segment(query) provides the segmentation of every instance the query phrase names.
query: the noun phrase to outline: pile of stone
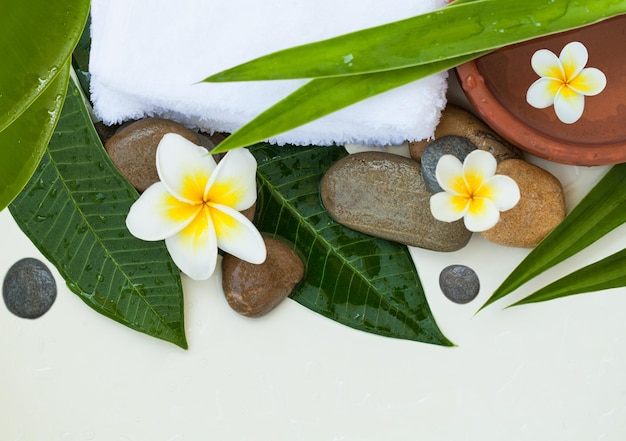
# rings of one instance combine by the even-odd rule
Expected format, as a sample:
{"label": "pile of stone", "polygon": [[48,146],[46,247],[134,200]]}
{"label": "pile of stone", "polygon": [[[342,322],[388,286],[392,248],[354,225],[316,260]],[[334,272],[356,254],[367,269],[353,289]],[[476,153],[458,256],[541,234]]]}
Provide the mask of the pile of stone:
{"label": "pile of stone", "polygon": [[498,165],[496,173],[508,176],[515,180],[520,190],[520,202],[512,209],[502,212],[498,223],[492,228],[481,233],[489,241],[505,246],[533,248],[557,225],[562,221],[566,213],[563,189],[558,179],[546,171],[523,160],[520,152],[501,138],[473,115],[457,107],[449,105],[443,115],[432,142],[410,143],[411,159],[385,152],[365,152],[349,155],[332,166],[323,178],[321,189],[321,198],[329,214],[339,223],[364,233],[412,246],[438,251],[456,251],[466,246],[472,235],[461,220],[449,223],[436,220],[431,213],[429,203],[431,195],[442,190],[436,180],[435,171],[439,159],[444,155],[453,155],[462,162],[469,153],[476,149],[486,150],[496,158]]}
{"label": "pile of stone", "polygon": [[[499,245],[530,248],[535,246],[566,216],[563,190],[558,180],[548,172],[525,161],[521,153],[470,113],[449,104],[436,131],[434,140],[409,143],[411,158],[380,151],[370,151],[351,154],[340,160],[327,171],[320,185],[321,199],[330,216],[338,223],[366,234],[412,246],[440,252],[456,251],[467,245],[473,233],[467,230],[462,220],[448,223],[435,219],[430,210],[430,196],[441,190],[435,176],[436,165],[443,155],[454,155],[462,162],[469,153],[477,149],[488,151],[494,156],[498,164],[496,173],[508,176],[515,180],[520,190],[520,202],[513,208],[502,213],[496,226],[481,233],[486,239]],[[247,316],[256,317],[266,314],[291,293],[304,276],[304,265],[292,246],[278,239],[265,238],[268,254],[265,264],[253,265],[227,255],[222,260],[223,286],[228,303],[238,312]],[[156,118],[150,118],[125,125],[104,142],[112,161],[140,193],[158,180],[155,159],[157,145],[164,134],[174,132],[209,150],[223,138],[196,133],[175,122]],[[477,293],[477,280],[472,283],[472,299]],[[255,206],[244,213],[253,220]],[[462,274],[466,272],[456,269],[450,274]]]}

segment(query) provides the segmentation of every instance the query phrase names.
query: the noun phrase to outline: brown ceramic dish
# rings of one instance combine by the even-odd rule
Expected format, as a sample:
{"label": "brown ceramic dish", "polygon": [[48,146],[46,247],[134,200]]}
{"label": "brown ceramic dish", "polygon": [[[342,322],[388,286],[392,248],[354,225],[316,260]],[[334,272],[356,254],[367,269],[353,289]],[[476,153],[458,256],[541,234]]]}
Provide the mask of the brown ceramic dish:
{"label": "brown ceramic dish", "polygon": [[[602,165],[626,162],[626,52],[622,46],[626,41],[626,14],[591,26],[507,47],[473,61],[457,67],[457,75],[467,97],[481,117],[499,134],[525,151],[555,162],[577,165]],[[581,41],[587,48],[590,56],[587,66],[599,68],[607,76],[607,86],[601,94],[585,98],[585,108],[581,119],[573,124],[565,124],[558,120],[552,106],[542,110],[531,107],[526,100],[526,93],[529,87],[538,77],[530,65],[530,60],[535,51],[546,48],[558,55],[563,47],[571,41]]]}

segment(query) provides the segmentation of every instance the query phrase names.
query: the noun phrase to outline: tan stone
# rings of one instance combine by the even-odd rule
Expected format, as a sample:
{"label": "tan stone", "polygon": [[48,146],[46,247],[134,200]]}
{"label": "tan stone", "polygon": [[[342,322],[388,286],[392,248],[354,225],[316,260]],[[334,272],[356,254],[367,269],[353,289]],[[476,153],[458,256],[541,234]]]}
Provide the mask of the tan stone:
{"label": "tan stone", "polygon": [[[518,149],[504,140],[491,129],[483,122],[471,113],[455,105],[448,104],[442,113],[440,121],[435,131],[434,139],[438,139],[445,136],[454,135],[464,137],[471,141],[479,149],[487,151],[493,154],[497,161],[501,162],[507,159],[521,159],[522,156]],[[425,148],[433,140],[424,140],[409,143],[409,147],[412,158],[417,161],[421,161],[421,156]]]}
{"label": "tan stone", "polygon": [[514,208],[501,213],[499,222],[492,228],[482,233],[487,240],[502,245],[516,247],[531,248],[535,246],[564,219],[566,212],[563,189],[558,179],[548,172],[534,165],[518,159],[512,159],[504,161],[498,165],[497,174],[508,175],[516,181],[520,189],[520,201]]}

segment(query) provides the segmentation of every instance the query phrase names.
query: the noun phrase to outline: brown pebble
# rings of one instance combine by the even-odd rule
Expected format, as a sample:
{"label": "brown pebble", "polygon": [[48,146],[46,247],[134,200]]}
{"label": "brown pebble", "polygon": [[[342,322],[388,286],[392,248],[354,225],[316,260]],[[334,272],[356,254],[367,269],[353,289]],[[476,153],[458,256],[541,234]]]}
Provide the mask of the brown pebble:
{"label": "brown pebble", "polygon": [[139,192],[143,192],[151,185],[159,180],[156,168],[155,156],[157,147],[162,137],[168,133],[176,133],[198,145],[202,145],[202,141],[197,134],[178,123],[168,120],[157,118],[147,118],[129,124],[123,127],[105,143],[105,147],[114,164],[126,178]]}
{"label": "brown pebble", "polygon": [[502,245],[514,247],[530,248],[534,247],[565,218],[566,210],[563,189],[558,179],[548,172],[534,165],[518,159],[510,159],[499,164],[496,173],[509,176],[516,181],[520,190],[520,202],[510,210],[501,213],[499,222],[493,228],[481,233],[487,240]]}
{"label": "brown pebble", "polygon": [[222,284],[225,296],[229,304],[236,312],[249,317],[259,317],[265,315],[291,294],[296,285],[304,278],[304,264],[298,255],[282,239],[264,238],[267,250],[267,257],[265,262],[257,265],[246,262],[231,255],[226,255],[222,261]]}
{"label": "brown pebble", "polygon": [[256,213],[256,208],[257,204],[255,199],[255,201],[252,206],[245,210],[242,210],[241,213],[252,222],[254,221],[254,217]]}
{"label": "brown pebble", "polygon": [[[476,148],[491,152],[499,163],[507,159],[521,159],[522,156],[519,150],[511,144],[504,140],[483,122],[471,113],[455,105],[448,104],[442,113],[440,121],[435,131],[434,139],[438,139],[445,136],[454,135],[464,137],[476,145]],[[421,161],[421,156],[426,147],[433,140],[423,140],[409,143],[409,147],[412,158],[417,161]]]}

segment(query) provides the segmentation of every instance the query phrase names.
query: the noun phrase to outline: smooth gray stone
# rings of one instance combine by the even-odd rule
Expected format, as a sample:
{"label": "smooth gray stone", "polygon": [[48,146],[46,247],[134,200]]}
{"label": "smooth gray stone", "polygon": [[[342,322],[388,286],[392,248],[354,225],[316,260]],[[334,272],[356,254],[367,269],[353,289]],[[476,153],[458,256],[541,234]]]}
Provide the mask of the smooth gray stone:
{"label": "smooth gray stone", "polygon": [[448,154],[453,155],[463,163],[466,156],[474,150],[476,150],[476,146],[466,138],[453,135],[445,136],[434,141],[427,146],[424,151],[421,158],[421,164],[423,177],[427,187],[431,193],[437,193],[443,191],[436,179],[436,168],[439,161],[442,156]]}
{"label": "smooth gray stone", "polygon": [[456,303],[461,304],[468,303],[478,296],[480,288],[480,283],[477,275],[473,269],[463,265],[452,265],[442,269],[439,280],[441,290],[447,298]]}
{"label": "smooth gray stone", "polygon": [[23,318],[34,319],[39,317],[46,313],[52,306],[57,296],[57,289],[55,280],[52,274],[46,265],[38,259],[32,258],[24,258],[15,263],[8,271],[4,278],[3,287],[3,295],[4,301],[8,309],[17,316]]}
{"label": "smooth gray stone", "polygon": [[337,222],[345,226],[370,235],[404,244],[436,251],[456,251],[466,246],[471,236],[461,220],[453,223],[442,222],[435,219],[430,212],[430,193],[424,184],[419,163],[407,158],[383,152],[362,152],[344,157],[331,167],[323,177],[320,190],[322,202],[331,217]]}

